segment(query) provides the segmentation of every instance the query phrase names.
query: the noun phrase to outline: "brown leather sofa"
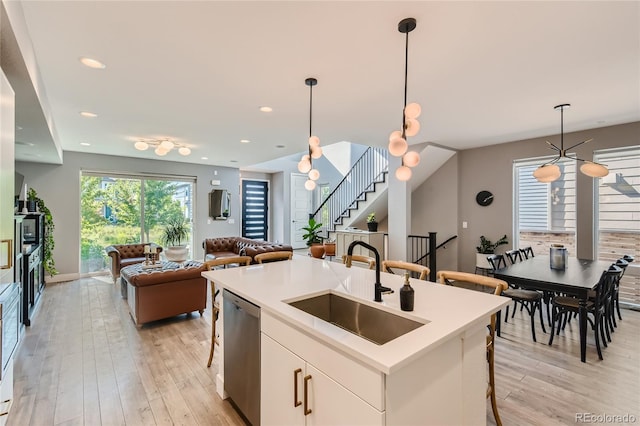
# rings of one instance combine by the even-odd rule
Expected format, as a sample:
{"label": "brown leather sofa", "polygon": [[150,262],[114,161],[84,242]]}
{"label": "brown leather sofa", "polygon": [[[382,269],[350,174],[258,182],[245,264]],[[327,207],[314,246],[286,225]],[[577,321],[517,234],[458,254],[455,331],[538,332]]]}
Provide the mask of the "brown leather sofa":
{"label": "brown leather sofa", "polygon": [[203,240],[204,258],[205,261],[214,258],[234,256],[250,256],[253,260],[257,254],[276,251],[293,251],[293,248],[289,245],[257,240],[249,239],[241,237],[219,237],[217,238],[211,238]]}
{"label": "brown leather sofa", "polygon": [[128,266],[121,270],[123,283],[126,283],[127,293],[127,301],[129,305],[130,314],[135,324],[139,326],[152,321],[168,318],[178,315],[198,311],[201,316],[206,307],[207,297],[207,280],[200,274],[208,269],[203,263],[196,261],[186,261],[182,265],[171,262],[163,262],[163,267],[158,269],[144,269],[141,264]]}
{"label": "brown leather sofa", "polygon": [[121,268],[130,265],[140,263],[145,261],[144,248],[146,245],[150,245],[153,252],[157,248],[161,253],[162,247],[152,243],[140,243],[138,244],[131,244],[111,245],[105,248],[107,253],[111,258],[111,272],[114,283],[120,275]]}

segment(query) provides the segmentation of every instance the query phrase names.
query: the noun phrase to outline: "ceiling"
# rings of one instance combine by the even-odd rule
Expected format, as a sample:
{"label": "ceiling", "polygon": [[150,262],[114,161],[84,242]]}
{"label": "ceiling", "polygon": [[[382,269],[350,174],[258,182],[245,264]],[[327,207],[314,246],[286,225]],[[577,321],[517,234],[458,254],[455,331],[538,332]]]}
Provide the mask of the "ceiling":
{"label": "ceiling", "polygon": [[[260,1],[89,1],[25,1],[21,3],[27,36],[17,37],[21,48],[30,40],[41,82],[34,90],[47,96],[40,108],[54,130],[48,139],[33,129],[27,115],[17,114],[17,160],[60,163],[57,152],[40,144],[56,144],[64,150],[179,161],[243,168],[305,150],[309,129],[309,89],[304,82],[308,76],[319,79],[313,90],[313,131],[324,145],[345,141],[374,146],[387,146],[389,133],[400,127],[403,101],[405,37],[397,29],[398,21],[409,16],[417,19],[417,28],[409,34],[408,100],[422,104],[421,132],[408,140],[410,144],[429,142],[458,150],[559,133],[560,114],[552,106],[570,102],[573,107],[565,112],[565,133],[640,120],[640,2],[534,2]],[[192,154],[186,158],[174,151],[163,157],[135,150],[132,144],[140,138],[168,138],[191,146]],[[85,55],[107,64],[102,71],[85,67],[78,60]],[[83,118],[79,111],[95,112],[98,118]],[[260,105],[273,107],[272,113],[259,112]]]}

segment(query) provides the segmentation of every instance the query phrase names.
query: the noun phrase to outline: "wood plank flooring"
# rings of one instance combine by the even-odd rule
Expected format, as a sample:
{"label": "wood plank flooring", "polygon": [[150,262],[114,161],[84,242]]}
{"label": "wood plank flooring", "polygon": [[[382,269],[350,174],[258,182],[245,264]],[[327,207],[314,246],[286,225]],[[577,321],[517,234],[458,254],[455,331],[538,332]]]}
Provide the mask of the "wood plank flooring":
{"label": "wood plank flooring", "polygon": [[[41,304],[25,334],[15,358],[14,404],[7,425],[240,425],[245,424],[228,402],[220,399],[215,392],[216,357],[211,368],[207,368],[211,320],[209,308],[202,319],[198,314],[159,322],[137,329],[129,317],[127,305],[109,278],[88,278],[70,282],[47,285]],[[631,414],[640,423],[640,312],[623,310],[623,319],[613,336],[614,341],[604,352],[604,361],[598,360],[591,331],[588,340],[587,363],[580,363],[576,320],[556,337],[552,347],[547,346],[548,334],[544,334],[538,324],[537,343],[532,342],[528,317],[519,312],[502,327],[502,336],[496,342],[496,383],[499,410],[505,425],[559,425],[575,423],[576,413],[620,415]],[[495,424],[489,403],[487,404],[487,424]]]}

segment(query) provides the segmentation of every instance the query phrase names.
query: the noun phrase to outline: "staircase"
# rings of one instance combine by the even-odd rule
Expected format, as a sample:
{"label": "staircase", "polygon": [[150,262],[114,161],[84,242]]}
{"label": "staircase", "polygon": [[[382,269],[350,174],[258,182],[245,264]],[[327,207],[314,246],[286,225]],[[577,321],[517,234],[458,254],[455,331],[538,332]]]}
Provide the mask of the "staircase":
{"label": "staircase", "polygon": [[347,174],[319,207],[310,216],[323,223],[327,224],[325,228],[327,233],[335,231],[338,226],[343,225],[348,221],[352,223],[356,213],[363,208],[363,204],[367,203],[372,195],[386,192],[387,186],[388,162],[388,151],[382,148],[374,147],[369,147],[354,164]]}
{"label": "staircase", "polygon": [[[369,147],[355,163],[342,180],[312,215],[315,219],[327,225],[325,229],[328,237],[337,230],[342,230],[351,225],[362,222],[369,212],[375,211],[379,221],[387,216],[388,208],[388,150],[381,148]],[[455,154],[453,150],[428,143],[417,145],[412,145],[412,149],[420,153],[421,159],[421,164],[413,170],[413,176],[410,182],[412,192],[425,181],[448,160]]]}

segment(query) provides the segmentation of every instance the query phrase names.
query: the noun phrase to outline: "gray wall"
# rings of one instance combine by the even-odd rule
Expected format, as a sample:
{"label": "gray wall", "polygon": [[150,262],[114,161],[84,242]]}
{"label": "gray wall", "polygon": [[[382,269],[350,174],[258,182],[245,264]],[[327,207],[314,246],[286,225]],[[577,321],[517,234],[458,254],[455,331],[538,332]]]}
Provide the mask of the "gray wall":
{"label": "gray wall", "polygon": [[[65,151],[63,165],[55,165],[36,163],[16,162],[16,171],[24,175],[24,182],[35,189],[51,210],[55,225],[54,237],[55,241],[54,259],[58,270],[62,278],[72,279],[79,273],[80,227],[80,208],[79,201],[81,170],[137,173],[170,174],[180,176],[191,176],[196,178],[194,205],[194,260],[203,258],[201,242],[204,238],[213,237],[239,235],[240,229],[239,186],[239,170],[231,168],[113,156],[87,154]],[[235,222],[208,220],[208,193],[215,188],[228,189],[232,192],[230,218]],[[210,184],[212,179],[221,180],[221,185],[214,187]]]}
{"label": "gray wall", "polygon": [[[526,140],[461,151],[458,155],[458,216],[458,249],[459,267],[461,271],[473,272],[475,268],[475,248],[482,234],[493,240],[505,234],[509,237],[509,241],[513,244],[513,189],[513,160],[545,156],[553,154],[546,147],[546,140],[559,145],[559,134],[545,137]],[[606,127],[571,133],[565,133],[565,147],[593,137],[593,141],[576,149],[577,156],[584,159],[591,159],[594,150],[636,145],[640,143],[640,121],[623,125]],[[577,258],[593,258],[593,205],[594,179],[585,176],[578,172],[577,187],[577,209],[578,213],[577,234]],[[475,201],[476,192],[489,189],[494,195],[494,201],[489,207],[479,207]],[[447,196],[450,189],[444,185],[433,196],[434,201]],[[467,221],[469,226],[466,230],[462,228],[462,221]],[[440,215],[449,214],[444,208]]]}
{"label": "gray wall", "polygon": [[[458,156],[454,155],[428,179],[413,191],[412,198],[411,233],[415,235],[427,236],[429,232],[437,232],[436,240],[438,244],[453,236],[458,235],[458,197],[459,177]],[[458,254],[459,240],[455,239],[437,251],[437,270],[458,270]]]}

